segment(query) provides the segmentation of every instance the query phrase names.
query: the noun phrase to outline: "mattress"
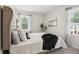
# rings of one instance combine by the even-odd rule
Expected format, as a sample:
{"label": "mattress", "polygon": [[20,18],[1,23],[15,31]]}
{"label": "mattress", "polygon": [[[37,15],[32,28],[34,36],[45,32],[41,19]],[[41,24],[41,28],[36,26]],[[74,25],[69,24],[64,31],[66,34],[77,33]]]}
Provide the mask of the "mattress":
{"label": "mattress", "polygon": [[[43,42],[43,40],[41,36],[46,33],[31,33],[30,35],[29,33],[30,39],[25,42],[20,42],[19,44],[15,45],[11,45],[10,53],[11,52],[13,54],[34,54],[35,53],[44,52],[46,50],[42,50]],[[64,48],[68,48],[67,47],[65,43],[61,37],[58,37],[58,40],[56,44],[55,48],[60,48],[60,47]]]}

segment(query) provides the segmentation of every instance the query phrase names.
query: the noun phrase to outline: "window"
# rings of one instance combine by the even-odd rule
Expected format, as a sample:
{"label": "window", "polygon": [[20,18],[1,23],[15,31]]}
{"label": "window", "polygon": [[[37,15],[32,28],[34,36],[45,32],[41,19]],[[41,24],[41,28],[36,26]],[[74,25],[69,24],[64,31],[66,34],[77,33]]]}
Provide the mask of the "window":
{"label": "window", "polygon": [[22,29],[28,29],[28,18],[24,16],[24,18],[22,15],[21,20],[21,25]]}
{"label": "window", "polygon": [[67,25],[68,29],[68,33],[70,33],[72,35],[78,35],[79,37],[79,8],[75,8],[68,11],[68,23],[67,21],[68,27]]}
{"label": "window", "polygon": [[74,12],[74,14],[72,18],[71,17],[71,22],[74,23],[79,23],[79,10],[75,11],[77,12]]}
{"label": "window", "polygon": [[30,16],[26,15],[19,15],[19,21],[18,19],[21,29],[23,29],[25,31],[30,31]]}

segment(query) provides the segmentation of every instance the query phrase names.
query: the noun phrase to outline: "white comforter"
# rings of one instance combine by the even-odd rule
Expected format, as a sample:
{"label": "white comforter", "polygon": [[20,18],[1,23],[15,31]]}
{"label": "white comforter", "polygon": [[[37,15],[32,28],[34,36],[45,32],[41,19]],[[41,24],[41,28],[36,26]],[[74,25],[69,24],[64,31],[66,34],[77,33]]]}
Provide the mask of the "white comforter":
{"label": "white comforter", "polygon": [[[27,40],[26,42],[22,42],[16,45],[12,45],[11,48],[11,53],[18,53],[16,54],[23,53],[24,54],[25,53],[29,54],[29,53],[33,54],[31,53],[38,53],[44,51],[43,49],[42,51],[43,40],[41,36],[46,33],[32,33],[30,34],[29,35],[31,39]],[[56,44],[55,48],[61,48],[59,47],[66,48],[67,48],[67,46],[61,37],[58,37],[58,40]]]}

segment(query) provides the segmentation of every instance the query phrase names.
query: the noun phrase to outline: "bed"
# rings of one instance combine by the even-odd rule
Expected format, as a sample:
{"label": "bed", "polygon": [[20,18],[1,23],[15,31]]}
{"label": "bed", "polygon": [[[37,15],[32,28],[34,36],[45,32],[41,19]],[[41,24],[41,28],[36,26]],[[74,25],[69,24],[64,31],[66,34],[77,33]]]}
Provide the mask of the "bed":
{"label": "bed", "polygon": [[[11,45],[10,53],[11,52],[13,54],[33,54],[43,52],[46,50],[42,50],[43,40],[41,36],[46,33],[31,33],[29,34],[30,38],[29,40],[28,38],[28,40],[24,42],[20,42],[19,44],[15,45]],[[55,49],[62,47],[63,48],[67,48],[67,46],[62,38],[58,36],[58,40],[55,46]]]}

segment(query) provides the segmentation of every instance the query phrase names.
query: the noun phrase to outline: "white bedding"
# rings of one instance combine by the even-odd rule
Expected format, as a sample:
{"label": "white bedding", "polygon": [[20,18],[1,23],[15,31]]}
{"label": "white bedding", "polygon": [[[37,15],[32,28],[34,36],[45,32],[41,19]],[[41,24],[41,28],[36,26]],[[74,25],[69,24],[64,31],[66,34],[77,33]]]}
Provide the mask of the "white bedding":
{"label": "white bedding", "polygon": [[[32,33],[30,34],[29,35],[31,39],[29,39],[25,42],[22,42],[16,45],[12,45],[11,48],[11,53],[13,53],[20,54],[18,53],[25,54],[23,53],[27,54],[30,54],[42,52],[45,50],[42,50],[43,40],[41,36],[46,33]],[[66,48],[67,48],[67,46],[61,37],[58,37],[58,40],[56,44],[55,48],[61,48],[59,47]]]}

